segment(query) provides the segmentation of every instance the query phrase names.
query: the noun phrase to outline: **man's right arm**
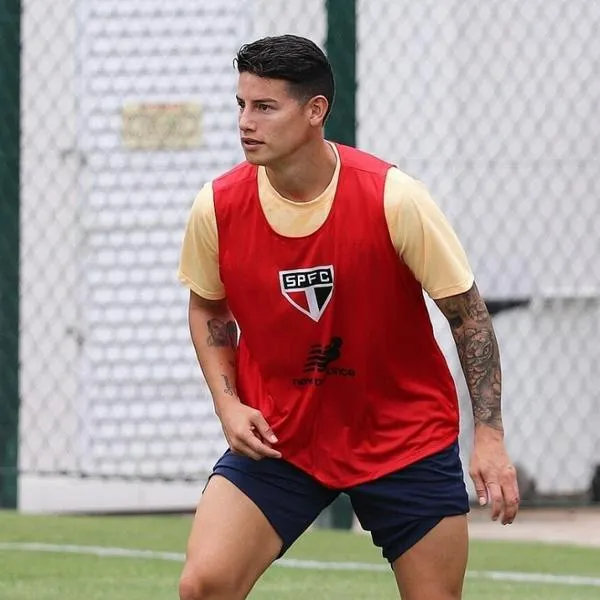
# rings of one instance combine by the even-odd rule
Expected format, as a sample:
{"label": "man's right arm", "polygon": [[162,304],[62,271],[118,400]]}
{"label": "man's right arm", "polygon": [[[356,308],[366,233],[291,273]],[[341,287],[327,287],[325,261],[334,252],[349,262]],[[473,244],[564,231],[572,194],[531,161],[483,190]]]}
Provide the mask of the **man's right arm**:
{"label": "man's right arm", "polygon": [[218,235],[212,185],[207,183],[202,189],[194,201],[185,230],[177,278],[190,290],[188,318],[191,336],[198,360],[213,398],[216,413],[222,425],[225,436],[232,450],[256,459],[266,456],[279,457],[280,453],[269,446],[277,440],[260,412],[242,403],[236,391],[235,371],[235,352],[237,344],[237,326],[225,298],[225,288],[220,278],[218,250]]}
{"label": "man's right arm", "polygon": [[188,315],[190,332],[199,363],[214,401],[216,414],[220,416],[224,409],[233,404],[240,403],[235,386],[235,349],[237,345],[237,326],[225,299],[221,300],[206,300],[190,290],[189,309]]}
{"label": "man's right arm", "polygon": [[279,458],[281,454],[270,446],[278,441],[261,412],[242,403],[237,393],[235,375],[235,352],[237,344],[237,326],[225,299],[221,300],[207,300],[190,290],[188,318],[191,337],[202,372],[213,397],[215,412],[221,423],[225,437],[232,451],[257,459],[265,457]]}
{"label": "man's right arm", "polygon": [[261,412],[242,403],[237,393],[235,377],[235,351],[237,344],[237,326],[225,299],[221,300],[207,300],[190,290],[189,311],[189,326],[192,340],[200,366],[212,395],[216,414],[221,422],[225,436],[232,451],[257,459],[265,457],[279,458],[281,454],[272,448],[271,444],[276,443],[277,439]]}

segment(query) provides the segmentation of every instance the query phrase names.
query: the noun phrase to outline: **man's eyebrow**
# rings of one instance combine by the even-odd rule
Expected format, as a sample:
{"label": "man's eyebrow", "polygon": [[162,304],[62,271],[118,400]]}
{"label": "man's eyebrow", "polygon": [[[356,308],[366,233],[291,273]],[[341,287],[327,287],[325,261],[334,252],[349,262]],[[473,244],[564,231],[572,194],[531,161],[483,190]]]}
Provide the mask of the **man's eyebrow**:
{"label": "man's eyebrow", "polygon": [[[260,98],[252,100],[252,102],[256,104],[259,103],[278,103],[277,99],[272,98],[268,97],[266,98]],[[245,101],[236,94],[236,98],[237,102],[245,102]]]}

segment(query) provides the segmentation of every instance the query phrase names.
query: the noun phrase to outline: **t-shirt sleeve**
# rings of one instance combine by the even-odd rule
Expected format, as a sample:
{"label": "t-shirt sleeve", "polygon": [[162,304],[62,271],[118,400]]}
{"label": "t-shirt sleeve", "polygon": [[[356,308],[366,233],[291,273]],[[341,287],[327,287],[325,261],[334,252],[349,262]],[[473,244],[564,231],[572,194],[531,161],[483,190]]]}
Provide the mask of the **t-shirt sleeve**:
{"label": "t-shirt sleeve", "polygon": [[473,286],[474,277],[465,252],[454,230],[423,184],[396,168],[390,168],[386,178],[384,203],[386,218],[392,242],[397,252],[430,297],[434,300],[466,292]]}
{"label": "t-shirt sleeve", "polygon": [[195,199],[188,217],[181,250],[179,266],[177,275],[180,282],[198,295],[209,300],[217,300],[225,297],[225,289],[220,277],[218,251],[218,235],[213,195],[212,184],[208,183],[200,191]]}

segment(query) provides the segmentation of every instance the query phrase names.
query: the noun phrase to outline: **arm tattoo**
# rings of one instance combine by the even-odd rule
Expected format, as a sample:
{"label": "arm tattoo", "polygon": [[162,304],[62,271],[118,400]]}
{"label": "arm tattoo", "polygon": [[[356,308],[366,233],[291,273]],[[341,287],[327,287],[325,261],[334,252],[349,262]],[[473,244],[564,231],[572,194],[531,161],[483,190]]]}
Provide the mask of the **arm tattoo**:
{"label": "arm tattoo", "polygon": [[475,425],[484,424],[501,431],[503,429],[501,411],[501,373],[499,351],[490,316],[475,284],[467,293],[438,300],[436,303],[449,322],[471,398]]}
{"label": "arm tattoo", "polygon": [[224,380],[225,387],[223,391],[224,391],[224,393],[228,395],[232,396],[236,395],[232,388],[228,377],[227,375],[222,374],[222,376]]}
{"label": "arm tattoo", "polygon": [[209,346],[220,347],[228,347],[235,348],[237,344],[237,326],[234,320],[225,321],[215,318],[214,318],[207,321],[209,336],[207,342]]}

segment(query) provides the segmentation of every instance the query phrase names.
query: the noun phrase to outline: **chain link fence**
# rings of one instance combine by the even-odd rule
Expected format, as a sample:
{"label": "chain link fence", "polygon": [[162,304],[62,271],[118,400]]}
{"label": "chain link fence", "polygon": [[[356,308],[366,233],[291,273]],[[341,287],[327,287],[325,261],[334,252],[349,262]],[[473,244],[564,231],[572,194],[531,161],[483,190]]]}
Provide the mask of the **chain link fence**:
{"label": "chain link fence", "polygon": [[[52,0],[23,0],[21,34],[21,157],[19,202],[0,197],[0,277],[3,308],[19,306],[19,453],[1,452],[3,480],[15,475],[143,481],[203,479],[225,444],[190,343],[186,320],[187,295],[174,278],[188,208],[201,185],[241,159],[236,125],[234,56],[239,44],[264,35],[291,32],[309,36],[326,49],[353,2],[217,0]],[[520,468],[525,499],[531,502],[599,500],[591,482],[600,462],[600,119],[600,2],[581,0],[478,2],[474,0],[356,1],[356,143],[424,181],[455,227],[468,252],[480,288],[494,316],[503,361],[505,421],[509,451]],[[15,329],[1,319],[0,423],[5,436],[15,429],[16,359]],[[470,405],[449,332],[432,306],[434,326],[457,381],[463,414],[462,449],[467,459],[471,440]],[[1,190],[16,189],[19,172],[0,162]],[[20,246],[20,290],[10,287],[9,263]],[[2,50],[0,73],[20,63]],[[353,39],[342,39],[349,61],[354,52]],[[0,86],[0,106],[14,87]],[[338,101],[354,91],[348,86],[339,89]],[[15,216],[20,204],[20,226],[15,234]]]}

